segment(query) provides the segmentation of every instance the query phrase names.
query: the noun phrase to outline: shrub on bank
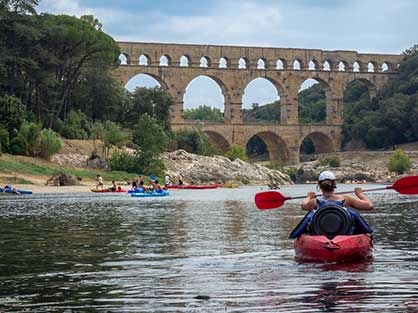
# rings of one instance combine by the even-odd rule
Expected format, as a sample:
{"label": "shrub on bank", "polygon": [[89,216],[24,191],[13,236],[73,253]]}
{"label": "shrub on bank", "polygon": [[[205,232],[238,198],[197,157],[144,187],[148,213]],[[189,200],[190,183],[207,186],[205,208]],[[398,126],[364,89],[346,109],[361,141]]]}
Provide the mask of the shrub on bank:
{"label": "shrub on bank", "polygon": [[51,156],[55,154],[61,150],[63,146],[63,142],[57,133],[51,129],[42,129],[41,133],[40,134],[40,140],[39,147],[40,151],[39,155],[43,158],[47,160],[48,160],[52,157]]}
{"label": "shrub on bank", "polygon": [[225,158],[226,157],[233,161],[234,160],[238,158],[244,161],[247,161],[248,159],[246,153],[245,148],[239,145],[234,144],[230,147],[232,148],[225,154]]}
{"label": "shrub on bank", "polygon": [[389,157],[388,167],[390,171],[393,171],[399,174],[402,174],[410,169],[412,165],[410,160],[408,156],[400,149],[396,149],[393,154]]}
{"label": "shrub on bank", "polygon": [[28,153],[28,149],[26,140],[21,136],[17,135],[19,136],[14,137],[10,142],[9,150],[11,154],[18,155],[27,155]]}
{"label": "shrub on bank", "polygon": [[337,156],[328,156],[321,161],[321,165],[325,166],[329,166],[334,168],[342,166],[341,165],[341,161],[339,157]]}
{"label": "shrub on bank", "polygon": [[109,160],[109,165],[112,171],[124,171],[133,173],[138,172],[139,172],[139,167],[137,163],[137,158],[134,154],[128,153],[124,151],[115,151]]}

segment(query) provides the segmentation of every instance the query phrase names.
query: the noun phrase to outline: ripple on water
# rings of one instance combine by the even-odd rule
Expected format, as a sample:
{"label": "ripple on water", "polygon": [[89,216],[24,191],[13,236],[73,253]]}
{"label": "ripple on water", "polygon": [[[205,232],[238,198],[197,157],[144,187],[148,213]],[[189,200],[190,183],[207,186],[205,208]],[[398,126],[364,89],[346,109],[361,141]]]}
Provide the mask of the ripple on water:
{"label": "ripple on water", "polygon": [[[138,312],[305,312],[418,312],[418,253],[416,216],[418,201],[416,197],[399,195],[393,192],[370,195],[378,210],[363,215],[376,230],[374,259],[368,262],[349,264],[299,264],[294,261],[293,242],[286,237],[303,215],[297,201],[291,201],[279,209],[262,212],[255,208],[251,198],[261,187],[248,187],[234,190],[173,191],[171,196],[163,199],[142,201],[123,195],[34,195],[30,197],[0,198],[0,276],[0,311],[54,312],[59,311]],[[284,194],[297,195],[309,191],[312,186],[296,186],[283,189]]]}

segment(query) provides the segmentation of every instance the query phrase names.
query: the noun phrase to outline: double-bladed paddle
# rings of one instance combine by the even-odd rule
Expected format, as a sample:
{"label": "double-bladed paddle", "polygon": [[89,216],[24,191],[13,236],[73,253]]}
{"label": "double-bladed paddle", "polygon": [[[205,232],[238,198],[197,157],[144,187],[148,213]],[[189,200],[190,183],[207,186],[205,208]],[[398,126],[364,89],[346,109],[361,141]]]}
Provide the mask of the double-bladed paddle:
{"label": "double-bladed paddle", "polygon": [[[289,200],[298,199],[303,199],[307,196],[300,196],[292,197],[283,195],[279,192],[275,191],[266,191],[264,192],[260,192],[255,195],[255,203],[258,209],[262,210],[266,210],[270,209],[277,208],[283,205],[285,201]],[[399,179],[392,185],[376,188],[363,190],[363,192],[367,192],[392,189],[402,194],[409,195],[414,195],[418,194],[418,176],[408,176]],[[355,191],[344,191],[335,193],[336,194],[347,194]],[[320,197],[320,194],[315,195]]]}

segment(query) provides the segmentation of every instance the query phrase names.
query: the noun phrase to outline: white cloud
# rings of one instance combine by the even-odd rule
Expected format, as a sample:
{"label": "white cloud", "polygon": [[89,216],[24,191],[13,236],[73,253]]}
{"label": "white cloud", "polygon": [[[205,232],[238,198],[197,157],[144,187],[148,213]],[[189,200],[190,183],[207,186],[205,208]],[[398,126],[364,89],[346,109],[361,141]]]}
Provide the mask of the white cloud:
{"label": "white cloud", "polygon": [[[282,27],[281,24],[282,17],[280,13],[280,9],[276,6],[261,4],[250,1],[234,1],[220,2],[220,6],[211,8],[206,11],[204,15],[192,15],[188,16],[172,15],[166,15],[161,12],[154,12],[150,14],[140,16],[135,19],[143,26],[146,25],[145,29],[138,26],[136,21],[136,27],[128,27],[132,31],[125,32],[122,36],[122,40],[130,40],[135,41],[142,40],[172,42],[227,44],[253,45],[265,43],[265,45],[271,44],[271,39],[280,35]],[[139,33],[137,30],[144,29]]]}
{"label": "white cloud", "polygon": [[79,17],[83,15],[94,15],[103,24],[105,29],[109,29],[111,34],[111,28],[107,27],[109,23],[109,25],[116,23],[121,23],[127,21],[129,22],[135,19],[135,15],[132,13],[112,8],[90,7],[82,5],[79,0],[44,0],[39,4],[40,11],[45,12],[56,14],[65,14]]}

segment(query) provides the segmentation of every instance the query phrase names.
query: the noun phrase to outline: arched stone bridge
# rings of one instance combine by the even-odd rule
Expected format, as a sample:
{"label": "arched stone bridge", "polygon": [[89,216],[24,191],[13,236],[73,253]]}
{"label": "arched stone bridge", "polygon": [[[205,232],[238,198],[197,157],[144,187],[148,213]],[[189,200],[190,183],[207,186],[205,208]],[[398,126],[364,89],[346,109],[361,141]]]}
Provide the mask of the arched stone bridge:
{"label": "arched stone bridge", "polygon": [[[183,122],[183,99],[187,85],[196,77],[202,75],[212,78],[221,88],[224,98],[224,123],[200,123],[204,131],[224,150],[236,143],[245,146],[252,137],[256,135],[263,140],[267,147],[270,160],[281,159],[288,163],[298,163],[301,144],[306,137],[311,138],[317,152],[330,152],[339,150],[341,146],[341,127],[343,120],[343,94],[348,84],[357,79],[367,83],[371,97],[394,77],[402,55],[369,54],[359,53],[355,51],[329,51],[313,49],[300,49],[226,46],[152,43],[117,42],[126,62],[114,70],[113,75],[125,86],[130,79],[139,74],[146,74],[155,78],[172,97],[173,103],[171,116],[173,129],[191,127],[194,123]],[[276,123],[244,123],[242,119],[242,101],[244,90],[248,83],[259,77],[269,80],[276,88],[280,96],[280,121]],[[326,95],[326,125],[305,125],[299,123],[297,104],[298,92],[302,83],[309,78],[317,80],[322,86]]]}

